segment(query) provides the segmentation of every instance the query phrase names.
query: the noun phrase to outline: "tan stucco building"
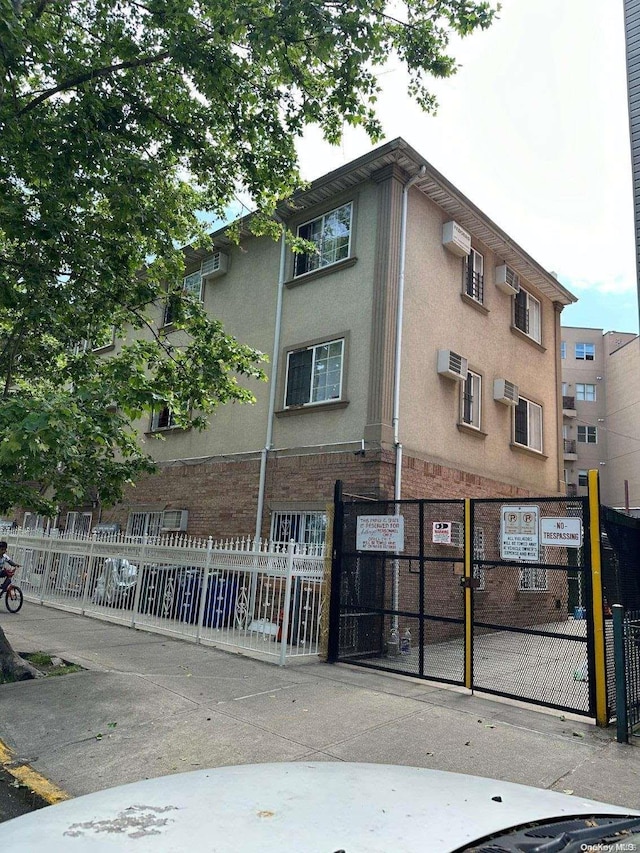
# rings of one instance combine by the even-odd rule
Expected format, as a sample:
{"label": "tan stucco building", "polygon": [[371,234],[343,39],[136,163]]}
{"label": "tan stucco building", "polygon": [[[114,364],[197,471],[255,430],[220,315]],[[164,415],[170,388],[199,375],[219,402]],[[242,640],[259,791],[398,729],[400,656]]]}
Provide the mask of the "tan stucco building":
{"label": "tan stucco building", "polygon": [[[158,464],[158,473],[131,489],[127,503],[102,515],[136,534],[179,526],[197,535],[227,536],[253,533],[311,540],[324,534],[324,512],[336,479],[344,480],[346,492],[376,498],[555,495],[564,493],[560,391],[560,312],[576,298],[402,139],[397,139],[315,181],[279,212],[290,230],[317,243],[317,254],[296,256],[286,247],[243,231],[240,245],[231,245],[222,231],[215,235],[216,255],[187,250],[186,285],[199,293],[208,311],[223,321],[226,331],[269,354],[269,384],[255,383],[256,405],[221,407],[205,432],[174,430],[169,412],[160,412],[142,431],[162,431],[165,441],[147,443]],[[168,319],[159,305],[157,321],[160,326]]]}
{"label": "tan stucco building", "polygon": [[606,505],[624,510],[628,499],[629,507],[640,515],[640,338],[635,333],[605,332],[599,328],[563,327],[561,347],[563,410],[563,443],[567,492],[575,494],[587,494],[587,471],[593,467],[600,471],[601,502]]}

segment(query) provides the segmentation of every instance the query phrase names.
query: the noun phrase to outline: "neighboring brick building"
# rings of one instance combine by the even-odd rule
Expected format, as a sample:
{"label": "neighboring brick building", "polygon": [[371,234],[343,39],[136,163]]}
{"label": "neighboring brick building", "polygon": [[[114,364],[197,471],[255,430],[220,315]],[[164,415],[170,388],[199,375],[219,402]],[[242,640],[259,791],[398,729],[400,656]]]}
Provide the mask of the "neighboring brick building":
{"label": "neighboring brick building", "polygon": [[[374,497],[435,497],[557,495],[564,491],[560,401],[560,312],[576,298],[400,138],[317,180],[279,212],[293,231],[318,243],[318,254],[297,256],[270,240],[243,233],[240,246],[230,245],[222,230],[215,235],[216,255],[188,249],[185,286],[195,290],[229,333],[269,354],[270,384],[255,383],[256,405],[221,407],[205,432],[174,430],[169,411],[159,412],[142,430],[163,433],[166,440],[147,444],[158,464],[158,473],[139,482],[124,505],[101,513],[101,521],[116,521],[133,533],[184,528],[190,533],[218,537],[255,533],[311,541],[324,536],[324,511],[339,477],[351,493]],[[158,325],[170,319],[158,306]],[[402,333],[398,360],[398,327]]]}
{"label": "neighboring brick building", "polygon": [[600,472],[601,503],[624,510],[627,499],[634,514],[640,515],[640,338],[635,333],[605,332],[601,329],[562,327],[561,359],[562,365],[563,425],[565,478],[568,494],[587,495],[587,472],[596,467]]}

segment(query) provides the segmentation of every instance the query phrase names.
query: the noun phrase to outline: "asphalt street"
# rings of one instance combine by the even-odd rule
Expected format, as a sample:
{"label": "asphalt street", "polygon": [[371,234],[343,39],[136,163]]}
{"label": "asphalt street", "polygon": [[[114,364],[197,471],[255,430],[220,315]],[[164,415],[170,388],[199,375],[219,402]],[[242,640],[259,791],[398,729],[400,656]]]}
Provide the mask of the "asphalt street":
{"label": "asphalt street", "polygon": [[44,805],[39,798],[25,787],[16,782],[11,776],[2,770],[0,770],[0,822],[2,822],[36,810]]}

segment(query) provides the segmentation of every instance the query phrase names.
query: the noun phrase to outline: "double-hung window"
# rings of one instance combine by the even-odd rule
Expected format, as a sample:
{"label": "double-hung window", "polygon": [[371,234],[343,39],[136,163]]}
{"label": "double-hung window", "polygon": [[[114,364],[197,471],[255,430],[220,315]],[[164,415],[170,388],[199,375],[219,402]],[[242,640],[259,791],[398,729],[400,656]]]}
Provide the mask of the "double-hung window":
{"label": "double-hung window", "polygon": [[289,352],[287,356],[285,403],[285,408],[322,403],[341,399],[342,391],[344,351],[344,338],[332,341],[318,344]]}
{"label": "double-hung window", "polygon": [[467,295],[476,301],[482,304],[484,300],[484,270],[483,266],[484,262],[483,255],[472,248],[470,253],[465,262],[465,291]]}
{"label": "double-hung window", "polygon": [[591,343],[579,342],[575,344],[575,359],[580,360],[586,360],[593,361],[595,358],[595,344]]}
{"label": "double-hung window", "polygon": [[543,444],[542,441],[542,427],[543,419],[541,406],[520,396],[518,405],[514,408],[514,440],[515,444],[523,446],[542,453]]}
{"label": "double-hung window", "polygon": [[481,425],[481,376],[471,371],[468,371],[465,379],[461,384],[461,423],[468,426],[480,429]]}
{"label": "double-hung window", "polygon": [[578,425],[577,430],[577,440],[581,443],[586,443],[597,444],[597,426],[592,426]]}
{"label": "double-hung window", "polygon": [[514,297],[514,326],[518,329],[540,344],[541,338],[541,306],[539,301],[533,296],[522,288]]}
{"label": "double-hung window", "polygon": [[566,360],[567,347],[566,346],[566,341],[561,341],[560,353],[561,359]]}
{"label": "double-hung window", "polygon": [[583,401],[596,402],[596,388],[595,384],[589,383],[576,383],[576,399],[579,401]]}
{"label": "double-hung window", "polygon": [[578,471],[578,486],[584,487],[588,486],[588,470],[584,469]]}
{"label": "double-hung window", "polygon": [[348,203],[299,226],[297,230],[297,236],[315,244],[315,251],[296,255],[295,264],[295,277],[299,276],[312,271],[336,263],[349,257],[352,231],[352,203]]}

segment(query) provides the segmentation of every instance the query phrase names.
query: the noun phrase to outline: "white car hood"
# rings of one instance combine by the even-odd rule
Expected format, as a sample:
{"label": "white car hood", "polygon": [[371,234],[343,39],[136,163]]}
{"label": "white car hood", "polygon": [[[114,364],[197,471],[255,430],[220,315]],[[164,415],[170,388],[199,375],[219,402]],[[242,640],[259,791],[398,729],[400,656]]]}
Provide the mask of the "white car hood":
{"label": "white car hood", "polygon": [[162,777],[102,791],[46,808],[2,824],[0,843],[3,853],[45,850],[49,853],[132,851],[136,853],[218,853],[379,853],[447,853],[500,830],[543,819],[587,815],[638,815],[636,811],[553,792],[485,778],[412,767],[352,763],[302,762],[233,766]]}

